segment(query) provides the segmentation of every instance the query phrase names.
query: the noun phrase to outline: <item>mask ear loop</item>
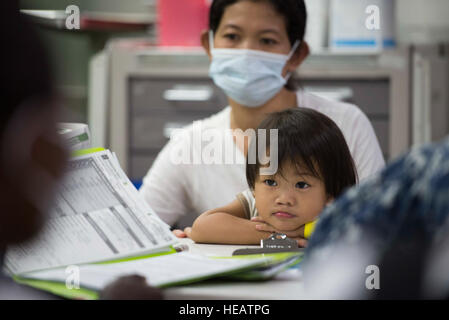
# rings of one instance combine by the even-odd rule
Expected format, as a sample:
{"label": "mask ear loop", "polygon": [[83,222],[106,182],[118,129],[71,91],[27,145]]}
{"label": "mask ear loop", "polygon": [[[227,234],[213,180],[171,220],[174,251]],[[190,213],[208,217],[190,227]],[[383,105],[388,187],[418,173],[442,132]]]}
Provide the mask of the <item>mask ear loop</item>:
{"label": "mask ear loop", "polygon": [[[288,62],[295,52],[297,48],[298,48],[301,43],[301,41],[300,40],[296,40],[290,52],[287,57],[286,63]],[[288,72],[285,78],[285,81],[288,81],[292,74],[292,72]]]}

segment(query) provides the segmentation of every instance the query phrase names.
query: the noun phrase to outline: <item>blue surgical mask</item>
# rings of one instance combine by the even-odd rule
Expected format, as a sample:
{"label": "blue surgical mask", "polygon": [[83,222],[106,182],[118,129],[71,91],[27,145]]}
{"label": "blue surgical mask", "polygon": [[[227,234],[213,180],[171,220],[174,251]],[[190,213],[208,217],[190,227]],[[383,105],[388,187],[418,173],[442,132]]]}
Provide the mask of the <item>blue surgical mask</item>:
{"label": "blue surgical mask", "polygon": [[209,42],[211,49],[212,61],[210,66],[209,75],[213,79],[214,83],[224,91],[228,97],[244,106],[251,107],[258,107],[263,105],[277,94],[286,83],[290,76],[290,72],[285,78],[282,75],[282,70],[299,45],[301,41],[296,41],[288,55],[272,53],[257,50],[220,48],[219,49],[213,48],[213,35],[211,30],[209,33]]}

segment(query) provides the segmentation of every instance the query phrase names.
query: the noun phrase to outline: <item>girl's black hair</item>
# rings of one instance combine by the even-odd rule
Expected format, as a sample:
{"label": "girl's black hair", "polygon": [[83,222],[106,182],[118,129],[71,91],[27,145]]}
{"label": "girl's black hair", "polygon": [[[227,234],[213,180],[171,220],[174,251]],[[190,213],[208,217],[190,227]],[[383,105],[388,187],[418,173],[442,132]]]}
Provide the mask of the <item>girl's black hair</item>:
{"label": "girl's black hair", "polygon": [[[284,17],[286,24],[286,29],[292,47],[296,40],[303,42],[306,29],[307,17],[307,12],[304,0],[213,0],[209,13],[209,29],[215,33],[220,23],[225,10],[227,7],[240,1],[265,2],[270,3],[278,13]],[[296,90],[295,80],[291,77],[290,77],[285,87],[289,90]]]}
{"label": "girl's black hair", "polygon": [[[311,174],[324,182],[327,194],[335,198],[339,196],[343,190],[357,183],[357,174],[354,163],[345,139],[339,128],[330,118],[319,112],[308,108],[292,108],[284,111],[271,114],[259,125],[258,129],[267,129],[266,150],[270,150],[269,129],[278,129],[278,171],[282,176],[282,167],[291,162],[297,167],[298,172],[302,172],[306,169]],[[246,176],[249,187],[253,190],[261,165],[258,158],[255,164],[246,163]],[[258,134],[250,144],[249,152],[258,152]]]}

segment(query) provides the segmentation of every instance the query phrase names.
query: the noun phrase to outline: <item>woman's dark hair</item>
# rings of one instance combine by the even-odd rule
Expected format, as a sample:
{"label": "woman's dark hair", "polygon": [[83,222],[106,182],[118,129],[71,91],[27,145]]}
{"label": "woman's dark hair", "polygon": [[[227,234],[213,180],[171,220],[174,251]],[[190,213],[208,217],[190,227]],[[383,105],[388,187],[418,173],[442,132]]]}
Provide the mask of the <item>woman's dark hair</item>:
{"label": "woman's dark hair", "polygon": [[[278,129],[278,171],[282,176],[282,167],[291,162],[297,167],[298,173],[308,169],[310,174],[318,178],[324,182],[327,194],[335,198],[345,189],[357,183],[357,174],[353,160],[343,134],[334,122],[323,114],[314,110],[305,108],[293,108],[284,111],[271,114],[259,125],[258,129],[267,129],[266,150],[270,150],[269,129]],[[246,175],[248,184],[253,190],[261,165],[258,158],[255,164],[246,163]],[[258,153],[258,135],[251,141],[249,151]]]}
{"label": "woman's dark hair", "polygon": [[[306,29],[307,17],[307,12],[304,0],[213,0],[209,13],[209,29],[215,33],[220,23],[225,10],[229,6],[241,1],[264,2],[270,3],[278,13],[284,17],[286,24],[286,28],[290,43],[292,46],[296,40],[303,42]],[[296,90],[296,86],[293,77],[290,77],[285,87],[289,90]]]}

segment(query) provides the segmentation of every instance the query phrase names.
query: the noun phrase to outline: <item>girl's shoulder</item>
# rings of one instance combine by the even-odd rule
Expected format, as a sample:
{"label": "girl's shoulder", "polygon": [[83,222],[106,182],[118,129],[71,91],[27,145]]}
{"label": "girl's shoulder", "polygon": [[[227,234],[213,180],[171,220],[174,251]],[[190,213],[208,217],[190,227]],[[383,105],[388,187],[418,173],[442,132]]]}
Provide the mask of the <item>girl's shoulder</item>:
{"label": "girl's shoulder", "polygon": [[253,194],[251,190],[247,189],[237,194],[236,198],[240,201],[240,202],[242,206],[243,207],[247,218],[250,219],[253,217],[258,216],[258,213],[255,204],[255,199]]}

